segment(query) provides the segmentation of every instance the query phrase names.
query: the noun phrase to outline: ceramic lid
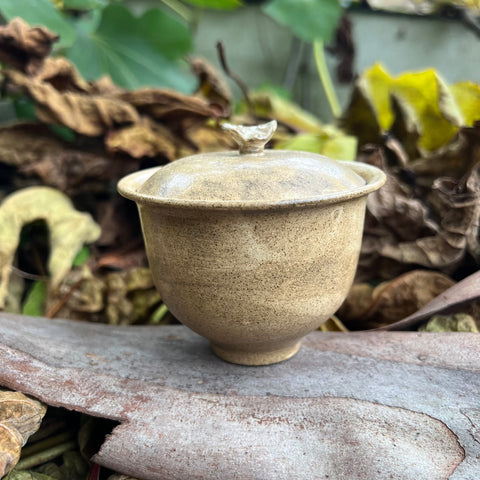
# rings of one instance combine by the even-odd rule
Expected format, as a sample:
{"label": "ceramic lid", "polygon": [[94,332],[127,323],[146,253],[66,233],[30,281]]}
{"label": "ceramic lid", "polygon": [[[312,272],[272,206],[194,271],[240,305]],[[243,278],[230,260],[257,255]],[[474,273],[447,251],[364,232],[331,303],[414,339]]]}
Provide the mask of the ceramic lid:
{"label": "ceramic lid", "polygon": [[198,154],[181,159],[160,168],[138,188],[137,193],[151,199],[192,203],[198,201],[202,203],[254,203],[271,204],[324,198],[354,191],[366,184],[366,180],[345,162],[336,161],[321,155],[304,152],[273,150],[264,150],[263,146],[270,140],[276,128],[276,121],[261,126],[249,127],[224,124],[223,128],[229,132],[239,145],[239,151]]}

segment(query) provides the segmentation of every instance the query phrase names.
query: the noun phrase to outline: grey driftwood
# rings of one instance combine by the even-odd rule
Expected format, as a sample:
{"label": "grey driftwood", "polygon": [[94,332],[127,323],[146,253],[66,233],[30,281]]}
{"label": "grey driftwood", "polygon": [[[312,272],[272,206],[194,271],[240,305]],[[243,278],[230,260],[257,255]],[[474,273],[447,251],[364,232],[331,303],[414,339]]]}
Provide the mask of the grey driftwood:
{"label": "grey driftwood", "polygon": [[0,314],[0,385],[32,395],[52,406],[58,406],[120,421],[95,458],[98,463],[140,478],[174,480],[215,479],[266,480],[325,479],[352,480],[397,479],[426,480],[447,479],[478,480],[480,475],[480,337],[475,334],[440,334],[405,332],[313,333],[307,336],[299,353],[287,362],[265,367],[245,367],[226,363],[212,354],[207,341],[181,326],[151,327],[113,327],[97,324]]}

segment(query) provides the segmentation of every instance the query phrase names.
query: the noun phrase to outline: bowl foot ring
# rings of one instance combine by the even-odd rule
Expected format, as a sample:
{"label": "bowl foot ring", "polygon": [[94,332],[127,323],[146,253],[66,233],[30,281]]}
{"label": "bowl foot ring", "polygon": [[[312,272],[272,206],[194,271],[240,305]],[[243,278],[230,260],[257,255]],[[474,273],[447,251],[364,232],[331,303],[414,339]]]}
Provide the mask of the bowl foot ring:
{"label": "bowl foot ring", "polygon": [[228,362],[236,364],[253,366],[268,365],[284,361],[294,356],[299,350],[301,345],[301,341],[297,341],[275,350],[259,352],[251,352],[239,350],[227,349],[211,342],[212,351],[220,358]]}

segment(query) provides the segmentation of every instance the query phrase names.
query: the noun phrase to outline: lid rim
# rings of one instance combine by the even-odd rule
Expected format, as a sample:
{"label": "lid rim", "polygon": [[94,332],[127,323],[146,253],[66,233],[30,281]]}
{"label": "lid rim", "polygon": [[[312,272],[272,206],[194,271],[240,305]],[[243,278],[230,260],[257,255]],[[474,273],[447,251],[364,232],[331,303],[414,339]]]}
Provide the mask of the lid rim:
{"label": "lid rim", "polygon": [[140,193],[129,185],[135,182],[135,177],[141,177],[145,180],[159,170],[161,166],[135,172],[125,177],[118,182],[117,189],[121,195],[141,205],[152,205],[162,208],[205,210],[234,211],[242,210],[247,211],[271,210],[280,209],[310,207],[342,202],[365,196],[381,187],[386,182],[386,174],[378,168],[371,165],[358,162],[344,161],[338,162],[349,166],[366,181],[366,184],[352,189],[314,197],[289,200],[264,201],[252,200],[199,200],[167,198],[160,198]]}

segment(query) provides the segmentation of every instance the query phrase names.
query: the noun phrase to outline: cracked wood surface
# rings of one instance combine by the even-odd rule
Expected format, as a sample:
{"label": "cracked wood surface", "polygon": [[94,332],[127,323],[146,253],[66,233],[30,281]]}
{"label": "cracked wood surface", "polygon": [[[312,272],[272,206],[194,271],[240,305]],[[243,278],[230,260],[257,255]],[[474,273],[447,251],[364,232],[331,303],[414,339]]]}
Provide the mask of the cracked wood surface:
{"label": "cracked wood surface", "polygon": [[187,480],[202,479],[263,479],[267,480],[300,479],[453,479],[478,480],[480,474],[480,336],[468,333],[439,334],[406,332],[313,333],[307,336],[299,353],[286,363],[263,367],[245,367],[226,363],[212,355],[207,341],[182,326],[142,327],[114,327],[97,324],[0,314],[0,385],[33,395],[48,404],[120,421],[95,458],[98,463],[143,479]]}

